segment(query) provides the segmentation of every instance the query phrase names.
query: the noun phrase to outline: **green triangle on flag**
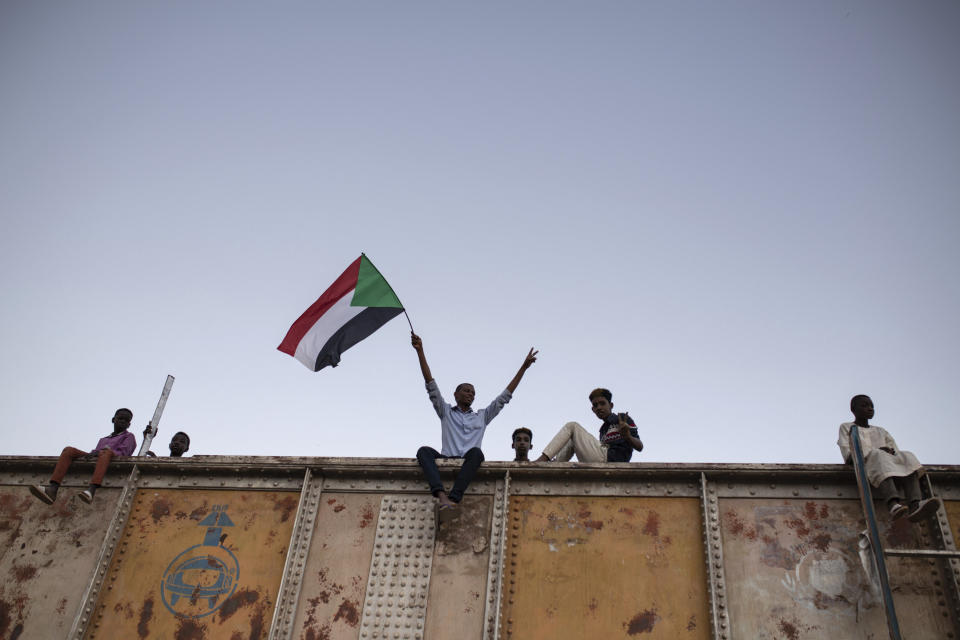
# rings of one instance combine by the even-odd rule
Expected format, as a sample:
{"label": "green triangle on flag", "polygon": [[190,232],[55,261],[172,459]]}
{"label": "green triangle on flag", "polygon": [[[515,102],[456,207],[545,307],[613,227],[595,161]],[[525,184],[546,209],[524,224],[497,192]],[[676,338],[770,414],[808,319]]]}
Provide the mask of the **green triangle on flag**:
{"label": "green triangle on flag", "polygon": [[366,256],[362,255],[355,292],[349,306],[355,306],[404,309],[402,304],[388,283]]}

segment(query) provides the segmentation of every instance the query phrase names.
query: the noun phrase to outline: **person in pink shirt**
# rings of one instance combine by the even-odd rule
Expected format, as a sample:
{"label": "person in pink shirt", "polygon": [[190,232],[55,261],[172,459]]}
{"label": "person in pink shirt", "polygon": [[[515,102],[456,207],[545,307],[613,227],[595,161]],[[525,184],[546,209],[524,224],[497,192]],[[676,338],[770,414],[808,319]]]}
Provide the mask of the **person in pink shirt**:
{"label": "person in pink shirt", "polygon": [[54,504],[60,485],[74,459],[96,457],[96,466],[88,488],[78,495],[86,503],[92,502],[96,491],[100,486],[113,456],[131,456],[136,446],[136,440],[134,435],[128,431],[133,417],[132,411],[126,408],[119,408],[112,419],[114,429],[111,434],[100,439],[94,449],[90,453],[68,446],[63,449],[49,482],[47,485],[32,485],[29,490],[35,497],[48,504]]}

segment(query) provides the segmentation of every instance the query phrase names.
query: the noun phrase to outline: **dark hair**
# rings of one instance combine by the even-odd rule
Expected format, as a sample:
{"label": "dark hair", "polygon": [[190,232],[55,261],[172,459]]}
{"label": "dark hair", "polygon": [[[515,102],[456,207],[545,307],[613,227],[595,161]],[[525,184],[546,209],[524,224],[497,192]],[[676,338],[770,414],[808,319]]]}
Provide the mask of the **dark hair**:
{"label": "dark hair", "polygon": [[180,431],[179,431],[174,434],[171,438],[178,436],[176,435],[181,435],[185,437],[187,442],[187,446],[189,447],[190,443],[190,438],[188,434],[184,432]]}
{"label": "dark hair", "polygon": [[870,399],[869,395],[863,394],[857,394],[852,397],[850,401],[850,410],[853,411],[854,409],[854,403],[860,398],[865,398]]}
{"label": "dark hair", "polygon": [[525,427],[521,427],[514,430],[511,437],[511,440],[514,441],[518,433],[526,433],[530,438],[532,443],[532,435],[533,435],[531,430]]}
{"label": "dark hair", "polygon": [[598,396],[602,396],[606,398],[608,402],[612,402],[612,393],[608,389],[604,388],[597,388],[590,392],[588,399],[592,402],[594,398]]}
{"label": "dark hair", "polygon": [[468,385],[473,386],[472,383],[467,382],[463,382],[463,383],[458,384],[456,388],[455,389],[455,393],[460,391],[463,386]]}
{"label": "dark hair", "polygon": [[124,412],[128,413],[131,417],[131,420],[133,416],[133,412],[129,409],[124,407],[121,407],[115,411],[115,417],[119,412]]}

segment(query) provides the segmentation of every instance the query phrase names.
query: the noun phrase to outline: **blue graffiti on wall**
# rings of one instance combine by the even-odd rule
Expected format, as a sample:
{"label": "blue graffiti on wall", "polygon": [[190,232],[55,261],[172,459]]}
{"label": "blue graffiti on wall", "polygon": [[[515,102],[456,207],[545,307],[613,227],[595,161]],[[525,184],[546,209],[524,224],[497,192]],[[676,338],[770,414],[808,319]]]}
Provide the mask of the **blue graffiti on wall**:
{"label": "blue graffiti on wall", "polygon": [[161,580],[160,589],[163,602],[170,612],[181,618],[202,618],[215,612],[236,591],[239,575],[239,564],[233,553],[221,544],[226,536],[222,534],[223,528],[235,526],[226,512],[228,505],[214,505],[210,514],[198,524],[206,529],[202,544],[192,546],[180,553],[168,566]]}

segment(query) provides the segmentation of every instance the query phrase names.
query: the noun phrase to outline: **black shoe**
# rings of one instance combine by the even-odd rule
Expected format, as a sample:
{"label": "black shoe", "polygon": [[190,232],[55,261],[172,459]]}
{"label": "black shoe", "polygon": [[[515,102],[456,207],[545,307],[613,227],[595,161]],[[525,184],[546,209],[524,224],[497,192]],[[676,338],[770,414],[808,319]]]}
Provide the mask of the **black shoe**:
{"label": "black shoe", "polygon": [[921,501],[918,505],[907,517],[910,522],[918,522],[931,515],[939,509],[940,503],[939,499],[934,497]]}

